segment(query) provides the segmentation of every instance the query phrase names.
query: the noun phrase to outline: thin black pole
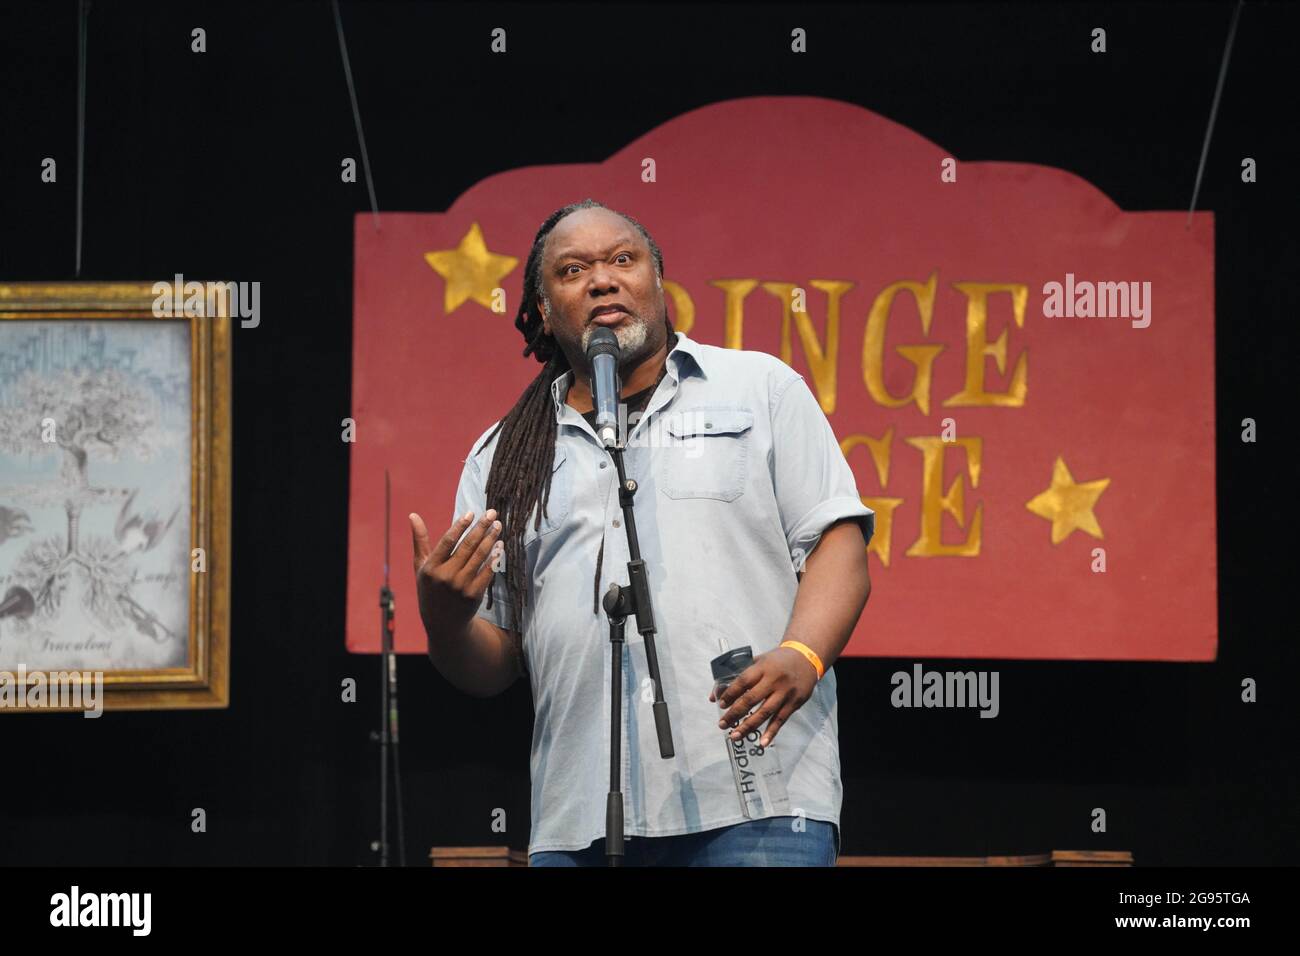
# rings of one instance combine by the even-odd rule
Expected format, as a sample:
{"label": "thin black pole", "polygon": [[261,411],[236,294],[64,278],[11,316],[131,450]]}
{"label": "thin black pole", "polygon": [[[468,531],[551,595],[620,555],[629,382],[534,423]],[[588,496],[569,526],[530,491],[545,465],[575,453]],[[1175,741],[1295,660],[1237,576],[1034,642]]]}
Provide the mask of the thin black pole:
{"label": "thin black pole", "polygon": [[1187,225],[1190,228],[1201,183],[1225,79],[1240,12],[1244,4],[1244,0],[1240,0],[1234,10],[1221,65],[1197,172]]}
{"label": "thin black pole", "polygon": [[77,100],[77,156],[75,230],[76,234],[75,265],[74,275],[79,278],[81,271],[83,236],[85,124],[86,83],[88,18],[90,0],[80,0],[78,19],[78,77]]}
{"label": "thin black pole", "polygon": [[377,199],[372,177],[360,114],[341,18],[338,0],[332,0],[333,15],[336,25],[343,65],[362,157],[363,169],[367,184],[374,219],[375,229],[379,232],[379,219]]}

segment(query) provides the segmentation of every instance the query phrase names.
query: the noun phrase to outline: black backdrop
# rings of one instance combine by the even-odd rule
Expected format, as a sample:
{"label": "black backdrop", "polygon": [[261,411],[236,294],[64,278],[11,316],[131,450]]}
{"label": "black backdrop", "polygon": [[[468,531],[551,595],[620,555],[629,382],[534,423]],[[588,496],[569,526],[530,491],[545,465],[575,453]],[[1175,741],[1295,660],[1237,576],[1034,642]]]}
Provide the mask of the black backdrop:
{"label": "black backdrop", "polygon": [[[329,5],[95,4],[89,18],[84,279],[158,279],[177,273],[262,282],[262,326],[235,332],[231,708],[215,712],[81,716],[1,714],[0,863],[373,863],[378,658],[346,654],[343,633],[348,455],[338,430],[350,404],[352,215],[369,207],[365,185],[339,182],[340,158],[360,157]],[[1217,212],[1217,437],[1218,489],[1203,488],[1204,507],[1219,508],[1220,659],[1211,665],[997,661],[1004,697],[995,722],[968,711],[891,709],[889,674],[910,661],[852,659],[839,663],[844,853],[1016,853],[1056,848],[1133,849],[1139,863],[1280,863],[1297,848],[1295,739],[1285,720],[1294,686],[1294,626],[1282,615],[1289,474],[1273,461],[1287,441],[1276,405],[1287,359],[1280,330],[1295,317],[1294,56],[1287,43],[1300,18],[1287,6],[1249,5],[1242,14],[1198,207]],[[1126,209],[1187,209],[1233,7],[851,6],[437,6],[347,4],[342,11],[381,209],[436,212],[485,175],[522,165],[600,160],[652,126],[699,105],[749,94],[815,94],[855,102],[911,127],[965,160],[1009,160],[1060,166],[1087,178]],[[74,278],[76,117],[76,3],[0,6],[0,281]],[[419,865],[431,844],[527,844],[530,704],[526,681],[486,702],[458,694],[419,656],[400,661],[407,856]],[[1242,444],[1238,424],[1247,415],[1260,421],[1261,443]],[[810,54],[788,53],[791,27],[807,28]],[[489,55],[489,30],[507,28],[509,54]],[[394,573],[409,573],[409,539],[395,540]],[[340,680],[358,678],[362,702],[340,703]],[[59,160],[57,185],[38,181],[43,156]],[[1241,157],[1259,161],[1259,183],[1240,183]],[[1240,703],[1242,678],[1259,680],[1260,703]],[[1090,30],[1107,28],[1109,52],[1089,53]],[[1090,810],[1107,808],[1109,833],[1090,832]],[[190,29],[206,28],[208,52],[190,53]],[[435,449],[429,461],[459,468],[459,451]],[[450,501],[395,503],[439,516]],[[190,832],[192,808],[207,809],[208,833]],[[494,808],[507,811],[506,837],[490,830]],[[415,607],[401,607],[398,627],[419,627]]]}

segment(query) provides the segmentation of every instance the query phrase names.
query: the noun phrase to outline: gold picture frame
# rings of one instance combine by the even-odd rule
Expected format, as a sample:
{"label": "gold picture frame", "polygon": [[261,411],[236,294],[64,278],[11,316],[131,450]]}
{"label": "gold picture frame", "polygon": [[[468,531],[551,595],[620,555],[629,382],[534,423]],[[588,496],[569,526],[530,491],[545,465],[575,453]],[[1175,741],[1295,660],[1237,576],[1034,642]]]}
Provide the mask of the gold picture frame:
{"label": "gold picture frame", "polygon": [[[225,708],[229,702],[229,612],[231,517],[231,312],[229,300],[210,300],[204,314],[160,314],[158,283],[62,282],[0,285],[0,320],[89,323],[144,320],[188,326],[189,368],[189,551],[194,560],[188,569],[188,644],[179,632],[185,613],[174,609],[176,631],[167,631],[158,617],[154,629],[143,607],[134,623],[151,634],[161,629],[174,637],[176,655],[184,645],[187,649],[181,666],[102,669],[103,710],[159,710]],[[141,550],[154,540],[141,535],[140,527],[156,534],[161,523],[146,524],[133,515],[131,543]],[[75,510],[69,505],[68,554],[73,551],[80,505]],[[20,356],[0,357],[0,376],[22,364]],[[13,662],[4,660],[3,640],[0,640],[0,669],[12,671]],[[186,585],[172,587],[177,609]],[[183,545],[183,535],[168,541],[175,554]],[[45,705],[40,710],[85,709]],[[135,602],[130,597],[116,597],[128,607]],[[177,503],[169,528],[183,508]],[[0,713],[15,712],[20,708],[0,707]],[[180,440],[174,458],[184,455]],[[4,490],[0,481],[0,505],[4,504]],[[24,594],[24,612],[32,613]],[[183,462],[175,467],[183,479]],[[128,329],[106,329],[124,335]],[[0,639],[6,622],[0,617]],[[233,285],[202,282],[203,286]]]}

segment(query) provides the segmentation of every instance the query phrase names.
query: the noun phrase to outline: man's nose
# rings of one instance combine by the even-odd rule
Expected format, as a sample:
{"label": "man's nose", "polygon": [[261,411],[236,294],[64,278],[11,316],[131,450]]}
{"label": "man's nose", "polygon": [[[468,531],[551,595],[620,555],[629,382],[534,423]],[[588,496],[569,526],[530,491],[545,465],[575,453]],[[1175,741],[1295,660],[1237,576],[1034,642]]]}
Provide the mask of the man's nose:
{"label": "man's nose", "polygon": [[590,287],[592,292],[601,292],[618,288],[614,273],[608,265],[603,263],[598,263],[593,266]]}

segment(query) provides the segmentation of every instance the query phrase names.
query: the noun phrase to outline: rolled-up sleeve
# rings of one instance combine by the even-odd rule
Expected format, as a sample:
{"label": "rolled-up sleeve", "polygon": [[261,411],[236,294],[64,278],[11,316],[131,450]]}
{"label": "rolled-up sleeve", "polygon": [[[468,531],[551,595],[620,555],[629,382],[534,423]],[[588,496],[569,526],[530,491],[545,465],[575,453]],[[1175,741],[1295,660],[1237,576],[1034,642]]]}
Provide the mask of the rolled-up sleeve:
{"label": "rolled-up sleeve", "polygon": [[[485,482],[476,457],[472,452],[465,464],[457,489],[453,522],[471,510],[479,518],[486,509]],[[477,614],[505,630],[514,630],[514,617],[509,605],[504,570],[495,572]],[[492,600],[492,607],[488,606],[489,596]]]}
{"label": "rolled-up sleeve", "polygon": [[777,387],[772,403],[772,477],[782,524],[795,568],[802,569],[801,560],[811,554],[827,527],[843,519],[857,519],[867,543],[874,533],[874,511],[862,503],[852,472],[829,422],[802,376],[797,374]]}

